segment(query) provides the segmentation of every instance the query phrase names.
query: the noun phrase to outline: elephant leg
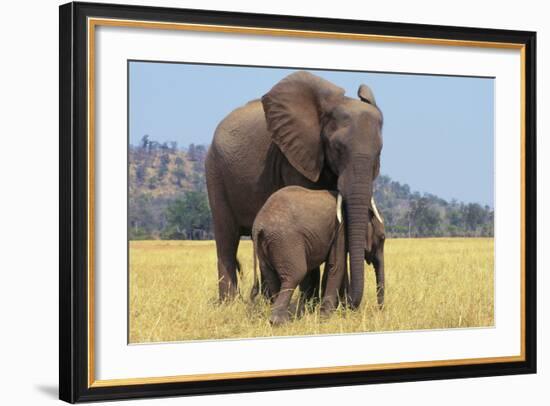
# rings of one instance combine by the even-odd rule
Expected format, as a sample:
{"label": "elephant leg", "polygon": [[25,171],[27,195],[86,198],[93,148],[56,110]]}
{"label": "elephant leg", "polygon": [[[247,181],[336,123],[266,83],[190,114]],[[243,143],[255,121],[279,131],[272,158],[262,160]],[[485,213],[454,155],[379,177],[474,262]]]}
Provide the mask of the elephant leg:
{"label": "elephant leg", "polygon": [[317,266],[315,269],[309,270],[305,276],[300,284],[300,292],[301,292],[297,309],[297,314],[301,316],[304,312],[306,303],[311,301],[315,304],[319,299],[320,270]]}
{"label": "elephant leg", "polygon": [[321,297],[324,297],[326,290],[327,281],[328,277],[327,267],[325,264],[325,266],[322,277],[321,286],[321,293],[320,291]]}
{"label": "elephant leg", "polygon": [[209,160],[207,160],[206,167],[206,174],[208,189],[208,198],[212,213],[212,218],[214,233],[216,244],[218,277],[219,293],[219,298],[220,302],[234,298],[237,294],[237,272],[238,264],[236,256],[240,238],[239,228],[226,198],[225,187],[217,167]]}
{"label": "elephant leg", "polygon": [[297,286],[295,283],[283,282],[277,295],[272,307],[272,313],[270,319],[271,325],[279,325],[287,322],[290,318],[289,307],[291,298],[294,291]]}
{"label": "elephant leg", "polygon": [[348,272],[344,273],[343,279],[340,287],[338,295],[339,295],[339,300],[343,305],[347,306],[346,300],[347,300],[349,288],[349,278],[347,273]]}
{"label": "elephant leg", "polygon": [[237,271],[238,267],[237,256],[237,252],[240,239],[238,228],[235,223],[231,212],[224,201],[216,201],[216,214],[213,218],[214,230],[216,243],[219,295],[219,300],[222,302],[228,299],[234,298],[237,294]]}
{"label": "elephant leg", "polygon": [[264,261],[260,260],[261,280],[261,291],[264,297],[273,303],[280,289],[280,281],[278,276],[270,265]]}
{"label": "elephant leg", "polygon": [[377,300],[379,308],[383,309],[384,305],[385,287],[385,281],[384,262],[383,253],[376,258],[373,265],[374,265],[376,280],[376,284]]}
{"label": "elephant leg", "polygon": [[218,272],[219,298],[221,302],[233,298],[237,295],[237,261],[236,256],[239,243],[239,235],[236,233],[226,233],[228,234],[217,239],[217,248],[218,264],[217,262]]}
{"label": "elephant leg", "polygon": [[307,300],[313,300],[314,302],[318,302],[320,297],[320,267],[317,267],[309,271],[310,279],[310,287],[309,291],[305,295]]}
{"label": "elephant leg", "polygon": [[338,300],[340,289],[343,284],[343,274],[342,270],[335,267],[330,267],[326,272],[328,273],[326,287],[325,292],[322,299],[321,310],[321,315],[326,316],[336,309],[338,305]]}
{"label": "elephant leg", "polygon": [[321,306],[321,315],[326,316],[338,307],[338,300],[341,289],[344,284],[344,279],[347,273],[347,262],[345,246],[345,231],[343,226],[339,226],[337,233],[325,265],[323,294]]}
{"label": "elephant leg", "polygon": [[289,305],[294,291],[307,275],[307,267],[305,255],[305,249],[298,246],[291,246],[287,245],[276,251],[278,253],[284,253],[284,255],[280,255],[274,259],[273,264],[280,281],[280,289],[276,297],[272,307],[272,312],[270,322],[274,325],[279,325],[287,322],[290,318]]}

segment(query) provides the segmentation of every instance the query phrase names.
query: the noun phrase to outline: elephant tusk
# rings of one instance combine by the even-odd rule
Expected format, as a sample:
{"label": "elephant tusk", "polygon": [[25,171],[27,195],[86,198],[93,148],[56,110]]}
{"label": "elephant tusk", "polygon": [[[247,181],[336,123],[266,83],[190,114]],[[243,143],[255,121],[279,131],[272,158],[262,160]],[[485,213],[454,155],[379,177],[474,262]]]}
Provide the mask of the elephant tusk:
{"label": "elephant tusk", "polygon": [[337,196],[337,200],[336,215],[339,223],[342,223],[342,197],[340,193],[339,192]]}
{"label": "elephant tusk", "polygon": [[371,203],[373,211],[375,215],[379,222],[383,224],[383,220],[380,215],[377,209],[374,199],[374,197],[371,197]]}

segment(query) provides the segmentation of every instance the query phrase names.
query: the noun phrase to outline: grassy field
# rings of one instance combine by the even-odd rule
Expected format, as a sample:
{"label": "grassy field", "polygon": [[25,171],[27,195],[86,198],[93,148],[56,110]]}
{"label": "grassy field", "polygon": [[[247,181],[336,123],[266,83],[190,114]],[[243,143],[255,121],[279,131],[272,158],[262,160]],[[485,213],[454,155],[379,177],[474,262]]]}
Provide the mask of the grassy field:
{"label": "grassy field", "polygon": [[252,247],[250,241],[241,241],[238,256],[243,268],[241,284],[241,297],[232,303],[217,305],[217,275],[214,241],[134,241],[130,243],[129,334],[131,343],[170,341],[342,333],[492,326],[494,322],[494,274],[493,239],[469,238],[436,239],[388,239],[385,248],[386,276],[386,306],[381,312],[376,305],[374,271],[366,265],[365,295],[359,311],[337,310],[329,319],[320,319],[318,309],[311,311],[301,318],[280,327],[272,327],[269,323],[269,305],[262,301],[253,305],[248,298],[252,282]]}

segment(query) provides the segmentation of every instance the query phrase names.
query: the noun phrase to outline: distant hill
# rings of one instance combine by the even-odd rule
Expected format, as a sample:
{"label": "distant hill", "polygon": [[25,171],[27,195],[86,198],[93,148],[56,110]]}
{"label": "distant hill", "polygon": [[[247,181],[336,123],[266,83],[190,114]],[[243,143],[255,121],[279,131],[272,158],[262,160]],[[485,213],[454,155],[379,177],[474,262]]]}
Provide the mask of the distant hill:
{"label": "distant hill", "polygon": [[[129,151],[129,238],[133,240],[138,239],[212,239],[213,235],[205,182],[204,163],[208,147],[204,145],[190,145],[181,149],[175,142],[161,144],[144,135],[139,146],[130,145]],[[432,194],[413,192],[408,185],[394,181],[388,176],[380,175],[375,182],[375,198],[378,208],[384,217],[387,235],[391,237],[481,236],[493,236],[494,211],[489,207],[473,203],[464,203],[454,200],[449,202]]]}
{"label": "distant hill", "polygon": [[205,190],[204,167],[204,162],[207,150],[207,146],[190,144],[187,148],[181,149],[174,142],[170,145],[166,143],[160,144],[145,138],[140,146],[130,146],[129,158],[130,193],[147,194],[156,198],[169,198],[190,190]]}
{"label": "distant hill", "polygon": [[[139,146],[129,146],[129,239],[212,239],[213,235],[210,229],[210,213],[207,201],[204,165],[208,146],[191,144],[185,148],[178,148],[177,143],[160,143],[150,140],[148,136],[144,136]],[[207,218],[199,223],[196,220]]]}
{"label": "distant hill", "polygon": [[429,193],[412,192],[409,186],[392,180],[389,176],[380,175],[375,182],[375,190],[374,195],[376,203],[384,218],[386,230],[390,237],[438,237],[449,236],[488,237],[493,236],[494,228],[494,211],[488,206],[482,206],[477,203],[465,203],[454,200],[448,201]]}

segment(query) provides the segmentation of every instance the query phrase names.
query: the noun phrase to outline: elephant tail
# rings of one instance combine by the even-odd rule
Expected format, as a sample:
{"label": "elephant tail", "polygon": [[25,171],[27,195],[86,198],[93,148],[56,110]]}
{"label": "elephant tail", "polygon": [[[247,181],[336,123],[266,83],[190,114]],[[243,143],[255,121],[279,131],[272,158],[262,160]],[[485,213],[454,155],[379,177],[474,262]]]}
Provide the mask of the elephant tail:
{"label": "elephant tail", "polygon": [[259,283],[259,279],[257,275],[257,266],[258,261],[257,254],[257,236],[253,236],[252,240],[253,248],[253,284],[250,296],[251,301],[255,301],[260,289]]}

